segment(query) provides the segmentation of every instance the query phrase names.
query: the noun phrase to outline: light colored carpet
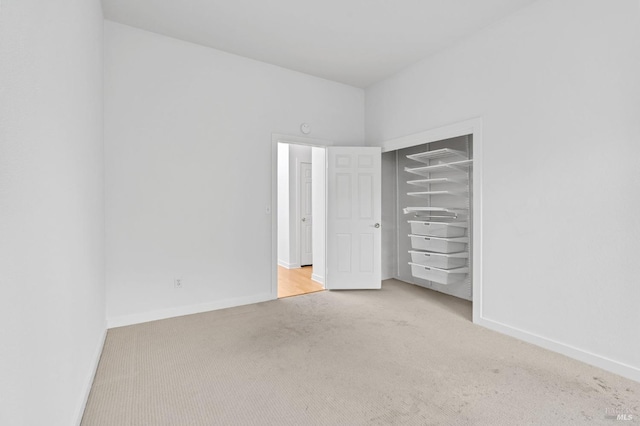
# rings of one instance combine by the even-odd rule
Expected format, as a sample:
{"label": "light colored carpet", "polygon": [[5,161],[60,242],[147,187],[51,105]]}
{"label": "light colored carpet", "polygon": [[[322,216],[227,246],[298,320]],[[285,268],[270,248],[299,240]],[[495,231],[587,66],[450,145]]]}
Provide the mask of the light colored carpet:
{"label": "light colored carpet", "polygon": [[518,425],[615,424],[605,410],[630,410],[637,421],[640,410],[640,384],[568,358],[471,324],[471,303],[392,280],[379,291],[324,292],[110,330],[84,416],[82,425],[358,425],[373,424]]}

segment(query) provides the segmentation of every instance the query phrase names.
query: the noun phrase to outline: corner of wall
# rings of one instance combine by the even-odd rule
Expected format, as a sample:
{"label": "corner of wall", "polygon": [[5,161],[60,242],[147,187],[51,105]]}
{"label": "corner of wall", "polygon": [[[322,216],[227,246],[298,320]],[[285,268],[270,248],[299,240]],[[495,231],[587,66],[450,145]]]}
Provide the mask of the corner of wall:
{"label": "corner of wall", "polygon": [[81,424],[84,413],[98,368],[100,359],[105,345],[107,333],[107,323],[105,319],[104,325],[104,329],[99,338],[92,358],[88,375],[76,411],[75,420],[76,418],[75,425],[80,426]]}

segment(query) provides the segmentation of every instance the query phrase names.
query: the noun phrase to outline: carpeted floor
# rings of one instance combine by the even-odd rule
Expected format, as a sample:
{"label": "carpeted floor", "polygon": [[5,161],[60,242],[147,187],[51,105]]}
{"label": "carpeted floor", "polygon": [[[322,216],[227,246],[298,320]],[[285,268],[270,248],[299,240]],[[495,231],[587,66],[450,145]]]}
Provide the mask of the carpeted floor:
{"label": "carpeted floor", "polygon": [[548,351],[471,324],[471,303],[390,279],[380,291],[322,292],[230,309],[153,322],[110,330],[86,409],[82,425],[141,425],[363,425],[367,424],[524,425],[616,424],[609,416],[615,409],[632,414],[636,423],[640,414],[640,384]]}

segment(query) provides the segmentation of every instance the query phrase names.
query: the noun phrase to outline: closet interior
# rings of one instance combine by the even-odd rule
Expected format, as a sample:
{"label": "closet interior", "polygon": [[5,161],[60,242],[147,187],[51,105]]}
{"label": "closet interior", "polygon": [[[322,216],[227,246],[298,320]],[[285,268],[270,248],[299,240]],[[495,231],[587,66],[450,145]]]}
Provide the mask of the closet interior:
{"label": "closet interior", "polygon": [[383,224],[388,223],[392,232],[383,233],[383,246],[396,248],[395,253],[388,252],[383,258],[393,266],[387,272],[397,279],[472,301],[472,167],[473,161],[472,136],[468,135],[387,152],[383,156],[383,201],[384,209]]}

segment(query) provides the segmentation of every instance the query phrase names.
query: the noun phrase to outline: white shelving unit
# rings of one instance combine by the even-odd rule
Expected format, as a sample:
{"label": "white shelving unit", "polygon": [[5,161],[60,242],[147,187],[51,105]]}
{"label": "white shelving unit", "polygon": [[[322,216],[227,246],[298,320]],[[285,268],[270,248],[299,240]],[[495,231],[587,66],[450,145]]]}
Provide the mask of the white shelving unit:
{"label": "white shelving unit", "polygon": [[414,180],[410,180],[406,182],[407,184],[422,187],[426,187],[428,188],[435,184],[447,184],[464,185],[465,188],[468,188],[468,181],[465,176],[461,178],[443,177],[437,177],[439,178],[434,178]]}
{"label": "white shelving unit", "polygon": [[459,217],[468,216],[468,209],[458,208],[434,207],[407,207],[403,209],[405,214],[413,214],[415,218],[426,217],[434,217],[434,216],[446,218],[454,218],[454,219]]}
{"label": "white shelving unit", "polygon": [[466,174],[471,166],[473,161],[468,159],[466,160],[457,161],[446,163],[440,163],[426,166],[414,167],[406,167],[405,170],[406,172],[426,177],[430,177],[432,173],[437,172],[458,172]]}
{"label": "white shelving unit", "polygon": [[433,164],[432,161],[437,160],[443,159],[447,162],[452,161],[449,159],[457,157],[464,160],[469,159],[466,153],[462,151],[446,148],[429,151],[423,152],[415,154],[407,155],[408,159],[420,162],[429,165]]}
{"label": "white shelving unit", "polygon": [[407,200],[416,199],[415,205],[403,207],[404,214],[410,216],[407,220],[411,233],[407,236],[410,240],[409,261],[412,276],[420,280],[425,280],[437,285],[469,285],[469,293],[471,288],[470,275],[471,264],[470,241],[470,173],[473,162],[467,151],[448,148],[443,148],[410,154],[405,156],[409,161],[404,168],[405,173],[422,177],[421,179],[407,179],[405,185],[423,189],[403,192],[408,196]]}
{"label": "white shelving unit", "polygon": [[444,190],[438,190],[436,191],[425,191],[413,192],[409,192],[406,194],[410,196],[421,197],[426,198],[435,195],[446,195],[461,196],[465,195],[464,192],[460,191]]}

